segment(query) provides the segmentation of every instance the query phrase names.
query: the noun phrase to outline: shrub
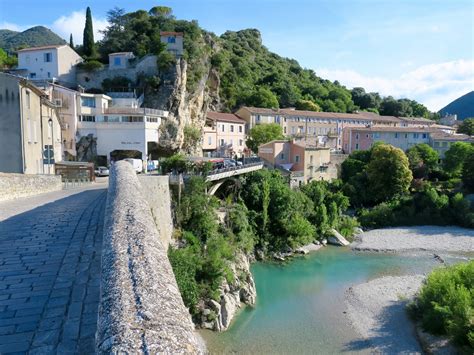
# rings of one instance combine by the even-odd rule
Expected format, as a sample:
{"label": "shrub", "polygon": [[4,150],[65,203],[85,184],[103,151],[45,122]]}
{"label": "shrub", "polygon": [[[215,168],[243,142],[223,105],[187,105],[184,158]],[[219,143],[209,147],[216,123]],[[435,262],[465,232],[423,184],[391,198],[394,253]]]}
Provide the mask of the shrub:
{"label": "shrub", "polygon": [[88,60],[90,61],[83,62],[78,64],[77,67],[80,69],[82,69],[88,72],[90,72],[101,69],[103,68],[103,64],[100,62],[96,60]]}
{"label": "shrub", "polygon": [[435,334],[445,334],[452,338],[455,343],[462,346],[466,346],[474,351],[474,261],[469,262],[435,270],[429,275],[418,296],[410,307],[410,311],[415,318],[421,320],[423,327],[428,331]]}
{"label": "shrub", "polygon": [[340,233],[347,239],[352,242],[353,238],[352,237],[354,233],[354,228],[359,227],[359,223],[356,218],[351,217],[346,215],[342,215],[339,220],[337,228]]}

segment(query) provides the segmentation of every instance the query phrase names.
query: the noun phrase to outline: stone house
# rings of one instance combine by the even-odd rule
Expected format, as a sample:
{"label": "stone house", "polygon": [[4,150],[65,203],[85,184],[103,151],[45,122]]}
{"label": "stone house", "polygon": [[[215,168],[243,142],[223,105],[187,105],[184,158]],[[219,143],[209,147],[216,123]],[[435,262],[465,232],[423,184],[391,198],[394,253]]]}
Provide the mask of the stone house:
{"label": "stone house", "polygon": [[62,160],[62,145],[61,124],[55,104],[48,99],[47,93],[40,89],[24,78],[6,73],[0,73],[0,141],[2,145],[0,152],[0,172],[32,174],[54,174],[54,163]]}
{"label": "stone house", "polygon": [[[241,157],[246,154],[247,150],[246,143],[246,136],[245,121],[233,114],[228,113],[214,112],[208,111],[206,119],[207,124],[204,129],[203,144],[203,153],[209,156],[230,157]],[[211,148],[215,147],[214,152]]]}
{"label": "stone house", "polygon": [[183,34],[184,33],[180,32],[162,31],[164,32],[160,32],[160,38],[161,42],[166,44],[166,49],[177,57],[181,57],[183,54],[184,49],[183,44],[184,44],[183,39]]}

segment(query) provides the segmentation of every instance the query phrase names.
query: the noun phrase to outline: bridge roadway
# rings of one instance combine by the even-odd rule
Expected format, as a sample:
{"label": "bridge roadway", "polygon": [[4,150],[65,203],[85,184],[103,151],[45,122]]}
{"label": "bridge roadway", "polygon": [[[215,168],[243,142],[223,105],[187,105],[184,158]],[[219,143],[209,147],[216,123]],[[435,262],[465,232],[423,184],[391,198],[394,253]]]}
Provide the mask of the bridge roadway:
{"label": "bridge roadway", "polygon": [[104,209],[106,197],[106,183],[102,182],[91,186],[54,192],[7,202],[0,203],[0,354],[17,353],[39,354],[62,353],[76,353],[91,354],[95,352],[95,336],[97,321],[100,287],[100,271]]}

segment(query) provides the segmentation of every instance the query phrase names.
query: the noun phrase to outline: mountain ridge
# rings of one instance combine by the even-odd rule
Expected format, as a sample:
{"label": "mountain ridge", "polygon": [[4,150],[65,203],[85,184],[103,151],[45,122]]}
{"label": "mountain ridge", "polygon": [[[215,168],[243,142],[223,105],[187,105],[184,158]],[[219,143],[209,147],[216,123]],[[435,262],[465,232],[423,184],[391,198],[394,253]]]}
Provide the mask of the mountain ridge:
{"label": "mountain ridge", "polygon": [[470,117],[474,117],[474,90],[459,97],[441,109],[439,113],[443,116],[447,114],[456,114],[459,120],[463,120]]}
{"label": "mountain ridge", "polygon": [[43,26],[35,26],[21,32],[4,29],[0,29],[0,48],[3,48],[5,51],[10,52],[26,47],[41,46],[47,45],[66,44],[65,40],[48,28]]}

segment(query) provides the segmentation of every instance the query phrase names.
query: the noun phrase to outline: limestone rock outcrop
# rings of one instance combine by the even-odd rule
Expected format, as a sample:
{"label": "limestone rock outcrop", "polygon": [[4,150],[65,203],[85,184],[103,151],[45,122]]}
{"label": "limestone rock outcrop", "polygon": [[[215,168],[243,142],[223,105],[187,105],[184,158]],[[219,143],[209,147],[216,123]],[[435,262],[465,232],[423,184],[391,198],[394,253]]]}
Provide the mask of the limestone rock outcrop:
{"label": "limestone rock outcrop", "polygon": [[256,292],[255,283],[250,270],[250,265],[248,257],[244,253],[239,253],[236,257],[235,261],[231,267],[236,279],[231,283],[224,281],[219,289],[220,293],[220,300],[207,300],[201,304],[201,318],[199,326],[218,331],[223,331],[228,328],[237,312],[243,304],[253,306],[256,301]]}

